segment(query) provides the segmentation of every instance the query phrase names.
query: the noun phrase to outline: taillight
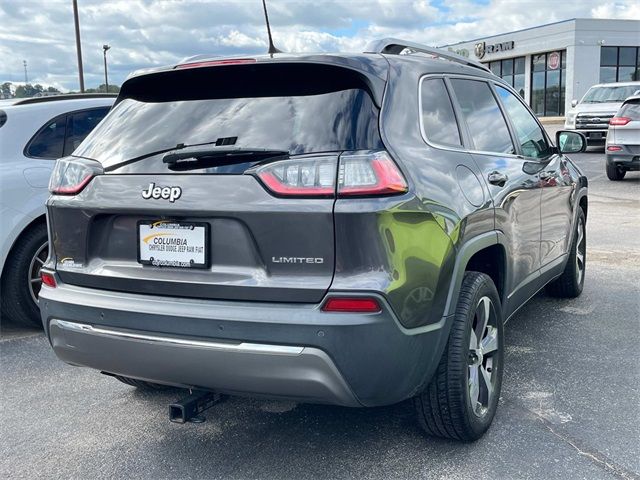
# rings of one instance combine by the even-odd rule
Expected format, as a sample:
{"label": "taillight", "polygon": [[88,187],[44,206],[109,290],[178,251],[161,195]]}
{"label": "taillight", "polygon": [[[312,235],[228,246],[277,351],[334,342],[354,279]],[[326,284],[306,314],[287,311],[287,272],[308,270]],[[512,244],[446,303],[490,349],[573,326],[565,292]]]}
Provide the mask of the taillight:
{"label": "taillight", "polygon": [[382,309],[377,299],[369,297],[331,297],[322,305],[322,311],[329,312],[360,313],[376,313],[381,311]]}
{"label": "taillight", "polygon": [[610,119],[609,124],[615,126],[622,126],[627,124],[632,121],[632,119],[628,117],[614,117]]}
{"label": "taillight", "polygon": [[312,198],[334,198],[336,194],[340,197],[386,195],[403,193],[409,190],[406,181],[397,166],[385,151],[377,151],[364,153],[352,152],[343,153],[339,157],[332,155],[313,157],[304,157],[273,162],[257,168],[251,172],[257,176],[269,191],[278,196],[294,196]]}
{"label": "taillight", "polygon": [[42,282],[45,285],[52,288],[56,288],[57,284],[54,275],[48,272],[45,272],[41,271],[40,274]]}
{"label": "taillight", "polygon": [[66,157],[57,160],[50,178],[49,186],[49,190],[52,194],[61,195],[75,195],[82,191],[94,176],[102,174],[103,172],[101,165],[97,162],[81,158],[71,157]]}
{"label": "taillight", "polygon": [[617,145],[608,145],[607,147],[607,151],[613,151],[611,152],[620,151],[622,150],[622,147]]}
{"label": "taillight", "polygon": [[357,196],[380,195],[397,194],[406,192],[408,188],[406,181],[395,163],[384,150],[370,153],[359,154],[346,153],[340,156],[338,179],[338,196]]}
{"label": "taillight", "polygon": [[258,168],[255,173],[258,177],[271,192],[277,195],[284,196],[315,197],[334,197],[336,176],[337,156],[329,156],[325,157],[318,157],[293,159],[273,162]]}
{"label": "taillight", "polygon": [[233,65],[243,64],[256,63],[256,59],[248,58],[242,59],[230,59],[220,60],[206,61],[202,61],[180,64],[175,67],[177,69],[184,69],[206,67],[214,66]]}

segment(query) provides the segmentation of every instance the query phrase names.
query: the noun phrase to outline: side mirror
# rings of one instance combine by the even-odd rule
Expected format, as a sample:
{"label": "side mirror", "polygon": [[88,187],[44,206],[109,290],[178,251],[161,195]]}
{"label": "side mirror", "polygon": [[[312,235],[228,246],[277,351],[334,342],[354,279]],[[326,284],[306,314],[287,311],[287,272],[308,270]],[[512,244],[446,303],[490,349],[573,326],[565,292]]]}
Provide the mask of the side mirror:
{"label": "side mirror", "polygon": [[576,106],[578,103],[579,102],[575,99],[574,98],[571,102],[572,109],[573,107],[577,107]]}
{"label": "side mirror", "polygon": [[587,145],[587,141],[585,136],[581,132],[562,130],[556,133],[556,143],[559,153],[576,153],[585,152]]}

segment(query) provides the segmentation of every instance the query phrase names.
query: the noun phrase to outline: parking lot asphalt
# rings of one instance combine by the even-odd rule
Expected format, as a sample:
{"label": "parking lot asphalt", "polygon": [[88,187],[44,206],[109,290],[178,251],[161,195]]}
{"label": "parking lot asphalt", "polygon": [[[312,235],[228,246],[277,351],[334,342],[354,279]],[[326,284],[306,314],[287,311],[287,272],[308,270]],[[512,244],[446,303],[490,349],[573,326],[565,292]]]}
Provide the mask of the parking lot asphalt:
{"label": "parking lot asphalt", "polygon": [[42,333],[3,323],[0,344],[0,478],[330,478],[537,479],[598,478],[640,479],[640,173],[630,173],[623,182],[609,182],[604,173],[604,154],[599,150],[572,156],[590,178],[586,287],[580,299],[558,300],[540,292],[506,326],[506,367],[500,406],[493,425],[484,438],[470,445],[424,437],[414,421],[411,401],[376,409],[356,409],[237,398],[231,398],[207,411],[205,424],[170,424],[167,405],[182,396],[182,391],[146,394],[93,371],[69,366],[57,360]]}

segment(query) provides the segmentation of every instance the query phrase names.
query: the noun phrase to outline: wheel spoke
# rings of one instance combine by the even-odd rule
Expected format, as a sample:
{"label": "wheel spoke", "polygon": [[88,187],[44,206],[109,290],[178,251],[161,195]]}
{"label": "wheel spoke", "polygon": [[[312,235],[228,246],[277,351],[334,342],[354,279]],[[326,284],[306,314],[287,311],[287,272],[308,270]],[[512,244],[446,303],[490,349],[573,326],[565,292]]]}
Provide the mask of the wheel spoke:
{"label": "wheel spoke", "polygon": [[478,366],[471,366],[469,369],[469,393],[472,407],[475,413],[478,409],[480,405],[479,399],[480,389],[479,370]]}
{"label": "wheel spoke", "polygon": [[38,257],[35,257],[35,260],[42,265],[44,265],[45,262],[46,261]]}
{"label": "wheel spoke", "polygon": [[479,303],[477,310],[478,314],[477,313],[478,321],[476,331],[477,338],[481,341],[484,335],[490,315],[490,307],[491,303],[488,297],[482,297]]}
{"label": "wheel spoke", "polygon": [[498,331],[496,327],[489,326],[487,330],[487,334],[482,340],[480,344],[480,348],[484,356],[487,356],[494,352],[498,350]]}
{"label": "wheel spoke", "polygon": [[487,409],[489,406],[489,404],[493,395],[493,386],[491,382],[491,375],[484,366],[480,366],[481,375],[482,379],[483,389],[486,393],[486,397]]}
{"label": "wheel spoke", "polygon": [[469,346],[470,350],[476,350],[479,346],[478,342],[478,338],[475,331],[471,328]]}
{"label": "wheel spoke", "polygon": [[40,278],[32,278],[31,280],[30,278],[30,283],[41,283],[42,281],[42,279]]}
{"label": "wheel spoke", "polygon": [[578,231],[577,244],[578,250],[580,246],[581,245],[584,238],[584,229],[582,223],[581,221],[578,227]]}

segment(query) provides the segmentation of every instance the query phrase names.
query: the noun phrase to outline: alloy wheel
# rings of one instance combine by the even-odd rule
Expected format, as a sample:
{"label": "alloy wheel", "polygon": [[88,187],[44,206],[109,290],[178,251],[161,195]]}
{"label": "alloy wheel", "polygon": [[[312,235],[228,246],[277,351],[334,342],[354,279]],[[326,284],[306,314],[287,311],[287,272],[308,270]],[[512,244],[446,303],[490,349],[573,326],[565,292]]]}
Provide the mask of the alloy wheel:
{"label": "alloy wheel", "polygon": [[497,319],[495,309],[489,297],[484,296],[479,301],[475,312],[470,334],[468,368],[468,389],[471,406],[475,415],[481,417],[487,413],[493,400],[497,379],[498,359],[497,355],[500,340],[498,336]]}
{"label": "alloy wheel", "polygon": [[36,306],[38,305],[38,296],[42,285],[42,281],[40,275],[40,271],[46,260],[48,255],[48,242],[44,242],[36,251],[31,260],[29,268],[28,285],[31,297]]}
{"label": "alloy wheel", "polygon": [[585,225],[582,217],[579,217],[578,222],[577,238],[576,249],[576,268],[577,284],[580,285],[584,276],[586,247]]}

